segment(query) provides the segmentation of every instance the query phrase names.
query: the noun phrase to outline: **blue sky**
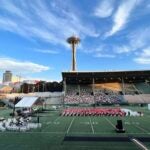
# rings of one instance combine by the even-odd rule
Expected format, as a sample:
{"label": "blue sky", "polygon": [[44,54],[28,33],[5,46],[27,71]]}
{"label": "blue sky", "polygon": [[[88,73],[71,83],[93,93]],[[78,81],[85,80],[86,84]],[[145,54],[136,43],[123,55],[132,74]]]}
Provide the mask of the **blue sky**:
{"label": "blue sky", "polygon": [[77,48],[77,71],[95,71],[118,70],[141,70],[150,69],[150,1],[146,0],[68,0],[4,0],[0,0],[0,78],[2,78],[2,73],[6,70],[11,70],[16,75],[20,75],[26,79],[60,80],[61,80],[61,71],[71,71],[71,49],[65,40],[72,35],[76,35],[80,37],[81,41]]}

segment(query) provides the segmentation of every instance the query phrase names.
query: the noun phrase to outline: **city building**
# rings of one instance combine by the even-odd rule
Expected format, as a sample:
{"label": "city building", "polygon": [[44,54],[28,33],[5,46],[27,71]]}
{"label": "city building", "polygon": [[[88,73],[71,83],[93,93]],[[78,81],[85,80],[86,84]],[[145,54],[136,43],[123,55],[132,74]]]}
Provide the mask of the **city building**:
{"label": "city building", "polygon": [[6,73],[3,73],[3,83],[10,82],[12,81],[12,72],[7,70],[7,71],[4,72]]}

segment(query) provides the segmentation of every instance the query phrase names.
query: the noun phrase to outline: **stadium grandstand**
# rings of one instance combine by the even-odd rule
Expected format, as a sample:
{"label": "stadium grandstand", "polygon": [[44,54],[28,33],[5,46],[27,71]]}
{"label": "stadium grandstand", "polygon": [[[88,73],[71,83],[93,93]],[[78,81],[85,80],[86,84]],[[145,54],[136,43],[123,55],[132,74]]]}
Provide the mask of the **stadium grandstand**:
{"label": "stadium grandstand", "polygon": [[131,103],[150,103],[150,71],[148,70],[147,70],[139,71],[122,71],[100,72],[62,72],[63,82],[65,95],[64,100],[64,104],[110,104]]}

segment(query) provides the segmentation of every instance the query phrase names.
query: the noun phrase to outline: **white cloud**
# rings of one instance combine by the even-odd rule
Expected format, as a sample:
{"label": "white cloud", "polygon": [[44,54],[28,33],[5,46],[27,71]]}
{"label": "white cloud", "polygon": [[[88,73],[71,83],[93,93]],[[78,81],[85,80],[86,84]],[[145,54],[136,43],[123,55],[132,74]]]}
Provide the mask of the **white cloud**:
{"label": "white cloud", "polygon": [[129,20],[132,10],[134,9],[138,2],[141,2],[138,0],[125,0],[125,2],[124,0],[122,4],[121,4],[116,12],[113,17],[113,25],[111,30],[107,33],[106,32],[106,37],[111,36],[125,27],[125,26]]}
{"label": "white cloud", "polygon": [[112,58],[116,57],[116,56],[112,50],[110,49],[112,49],[110,45],[105,45],[107,44],[100,43],[100,45],[93,45],[92,43],[91,47],[89,47],[82,49],[82,53],[83,52],[87,54],[89,54],[94,57],[99,58]]}
{"label": "white cloud", "polygon": [[102,2],[101,0],[99,4],[94,11],[94,15],[101,18],[105,18],[111,16],[112,13],[114,8],[113,7],[113,0],[103,0]]}
{"label": "white cloud", "polygon": [[138,57],[134,59],[135,62],[141,64],[143,64],[150,65],[150,47],[147,48],[142,51],[142,53],[140,53]]}
{"label": "white cloud", "polygon": [[147,6],[148,10],[150,8],[150,4],[148,4]]}
{"label": "white cloud", "polygon": [[148,58],[138,57],[140,58],[136,58],[133,60],[139,64],[145,64],[149,65],[150,63],[150,58]]}
{"label": "white cloud", "polygon": [[53,81],[47,78],[39,77],[34,77],[26,76],[21,79],[26,81],[29,80],[29,81],[33,80],[44,81],[48,81],[46,82]]}
{"label": "white cloud", "polygon": [[149,46],[150,40],[150,33],[149,35],[150,31],[150,27],[140,27],[140,30],[139,28],[130,34],[128,38],[129,38],[129,43],[132,48],[133,49],[135,50],[141,48]]}
{"label": "white cloud", "polygon": [[1,57],[0,60],[0,70],[4,71],[5,70],[10,70],[17,73],[36,73],[49,70],[50,68],[50,67],[42,65],[27,61],[19,61],[14,59]]}
{"label": "white cloud", "polygon": [[35,49],[36,53],[37,52],[48,54],[58,54],[60,52],[56,51],[47,49]]}
{"label": "white cloud", "polygon": [[124,40],[126,40],[126,44],[125,44],[114,46],[113,47],[114,52],[119,54],[126,53],[132,53],[130,52],[137,53],[135,52],[140,51],[145,48],[150,46],[150,27],[140,27],[140,29],[138,28],[130,33],[130,34],[126,36],[128,38]]}
{"label": "white cloud", "polygon": [[7,12],[11,13],[12,17],[15,16],[16,16],[21,19],[21,18],[25,20],[28,20],[29,22],[29,19],[26,14],[25,15],[19,7],[15,7],[17,6],[13,3],[9,1],[7,1],[1,0],[1,3],[0,8],[5,11],[9,11]]}
{"label": "white cloud", "polygon": [[131,47],[123,45],[123,46],[118,47],[120,46],[116,46],[112,49],[114,49],[115,53],[121,54],[124,53],[128,53],[132,51]]}
{"label": "white cloud", "polygon": [[144,54],[146,53],[140,50],[146,49],[145,48],[150,46],[150,27],[141,27],[139,30],[139,28],[134,31],[131,32],[127,37],[127,41],[128,41],[127,43],[120,46],[114,46],[114,48],[113,48],[115,53],[120,54],[126,53],[127,54],[135,54],[140,53],[141,55],[142,53],[142,57],[135,58],[134,60],[139,63],[142,64],[143,62],[143,64],[147,62],[148,61],[146,57],[144,57],[143,54]]}
{"label": "white cloud", "polygon": [[112,54],[104,54],[98,53],[94,55],[94,57],[101,58],[114,58],[116,56]]}
{"label": "white cloud", "polygon": [[1,15],[0,16],[0,29],[6,30],[20,35],[30,39],[36,39],[53,44],[60,44],[68,48],[68,44],[65,41],[67,37],[73,35],[71,34],[75,34],[82,37],[82,38],[88,36],[95,37],[99,36],[95,29],[90,22],[85,24],[81,18],[77,13],[73,12],[73,10],[69,4],[68,2],[67,5],[65,9],[59,5],[54,9],[51,8],[51,5],[47,5],[47,2],[45,1],[38,0],[33,3],[25,1],[27,2],[14,1],[16,2],[11,1],[1,0],[0,10],[5,13],[5,17]]}

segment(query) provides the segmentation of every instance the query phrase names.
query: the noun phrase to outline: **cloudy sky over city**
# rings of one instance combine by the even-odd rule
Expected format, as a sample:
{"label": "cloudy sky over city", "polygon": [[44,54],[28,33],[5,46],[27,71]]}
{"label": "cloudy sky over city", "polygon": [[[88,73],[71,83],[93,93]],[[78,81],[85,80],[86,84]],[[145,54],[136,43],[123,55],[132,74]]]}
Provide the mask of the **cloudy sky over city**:
{"label": "cloudy sky over city", "polygon": [[0,78],[2,78],[2,73],[6,70],[11,70],[16,75],[20,75],[24,78],[29,79],[54,80],[61,80],[61,71],[71,71],[71,48],[66,41],[67,38],[73,35],[80,37],[81,41],[77,48],[77,71],[97,71],[120,70],[145,70],[150,69],[150,1],[146,0],[37,0],[33,1],[29,0],[0,0]]}

